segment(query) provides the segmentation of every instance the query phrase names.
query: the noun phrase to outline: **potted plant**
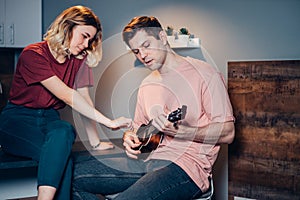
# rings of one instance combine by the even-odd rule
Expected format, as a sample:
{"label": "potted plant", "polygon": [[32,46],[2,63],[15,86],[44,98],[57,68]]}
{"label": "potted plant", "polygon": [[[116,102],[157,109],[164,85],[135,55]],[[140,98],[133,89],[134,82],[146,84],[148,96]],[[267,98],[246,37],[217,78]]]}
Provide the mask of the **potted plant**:
{"label": "potted plant", "polygon": [[165,29],[167,36],[172,36],[173,34],[174,28],[171,26],[167,26],[166,31]]}
{"label": "potted plant", "polygon": [[179,32],[178,37],[179,41],[185,45],[188,43],[189,38],[190,34],[188,29],[184,27],[183,27],[179,29]]}
{"label": "potted plant", "polygon": [[189,30],[186,28],[184,27],[179,29],[179,34],[182,35],[190,35]]}

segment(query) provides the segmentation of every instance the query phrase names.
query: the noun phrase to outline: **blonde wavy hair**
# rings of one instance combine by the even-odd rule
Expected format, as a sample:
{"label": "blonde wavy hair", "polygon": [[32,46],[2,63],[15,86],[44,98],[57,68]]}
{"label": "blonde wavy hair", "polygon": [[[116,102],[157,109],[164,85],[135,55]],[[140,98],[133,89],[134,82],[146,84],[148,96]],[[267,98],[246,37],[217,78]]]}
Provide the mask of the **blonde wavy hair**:
{"label": "blonde wavy hair", "polygon": [[57,56],[59,55],[70,56],[69,47],[72,36],[72,31],[75,26],[80,25],[90,25],[96,28],[96,33],[93,39],[89,43],[89,47],[75,57],[82,59],[87,55],[87,59],[86,63],[91,67],[96,67],[102,58],[102,29],[101,24],[99,19],[92,10],[86,7],[78,5],[79,6],[74,6],[69,8],[65,10],[59,15],[57,17],[54,21],[50,26],[44,36],[44,40],[48,42],[48,44],[52,51],[56,52]]}

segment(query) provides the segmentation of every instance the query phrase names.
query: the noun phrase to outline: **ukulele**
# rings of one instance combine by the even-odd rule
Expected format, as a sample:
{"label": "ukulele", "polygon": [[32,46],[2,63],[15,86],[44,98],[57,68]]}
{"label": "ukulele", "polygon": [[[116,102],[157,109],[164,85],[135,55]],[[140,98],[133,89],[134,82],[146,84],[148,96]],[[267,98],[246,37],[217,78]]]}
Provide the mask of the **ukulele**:
{"label": "ukulele", "polygon": [[[164,135],[163,132],[160,131],[153,126],[152,123],[152,119],[147,125],[143,124],[139,127],[137,131],[137,135],[141,143],[142,144],[138,147],[134,148],[134,150],[140,150],[141,154],[139,156],[140,159],[146,159],[151,152],[156,149],[163,139]],[[176,128],[178,124],[178,121],[184,119],[186,114],[187,107],[188,106],[184,105],[182,107],[170,113],[167,118],[170,122],[173,122],[173,126]]]}

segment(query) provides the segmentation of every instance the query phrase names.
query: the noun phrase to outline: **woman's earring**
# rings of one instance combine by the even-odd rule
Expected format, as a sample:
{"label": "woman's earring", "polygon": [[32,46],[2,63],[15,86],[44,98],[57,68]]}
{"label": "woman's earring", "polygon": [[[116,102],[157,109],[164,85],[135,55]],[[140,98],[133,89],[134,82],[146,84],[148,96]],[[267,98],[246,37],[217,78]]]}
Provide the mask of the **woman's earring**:
{"label": "woman's earring", "polygon": [[66,49],[65,51],[68,57],[69,59],[71,54],[71,53],[69,49]]}

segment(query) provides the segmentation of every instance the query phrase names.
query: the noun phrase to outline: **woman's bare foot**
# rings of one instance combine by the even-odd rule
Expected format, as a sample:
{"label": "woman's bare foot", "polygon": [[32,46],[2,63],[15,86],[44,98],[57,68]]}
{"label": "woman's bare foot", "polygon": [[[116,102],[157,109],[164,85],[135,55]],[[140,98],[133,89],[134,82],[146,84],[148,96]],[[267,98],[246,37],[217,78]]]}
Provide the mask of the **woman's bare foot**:
{"label": "woman's bare foot", "polygon": [[114,147],[114,145],[110,142],[100,142],[100,145],[97,147],[92,149],[95,150],[104,150],[113,149]]}

